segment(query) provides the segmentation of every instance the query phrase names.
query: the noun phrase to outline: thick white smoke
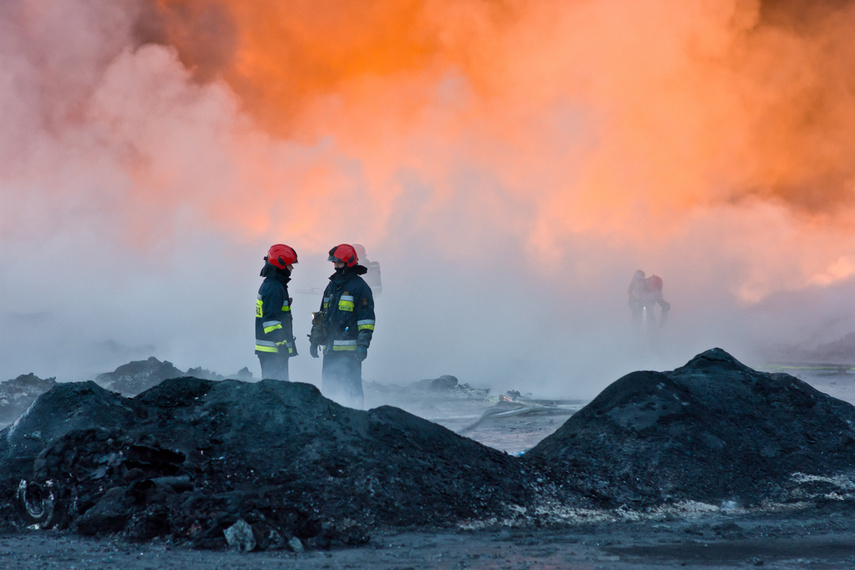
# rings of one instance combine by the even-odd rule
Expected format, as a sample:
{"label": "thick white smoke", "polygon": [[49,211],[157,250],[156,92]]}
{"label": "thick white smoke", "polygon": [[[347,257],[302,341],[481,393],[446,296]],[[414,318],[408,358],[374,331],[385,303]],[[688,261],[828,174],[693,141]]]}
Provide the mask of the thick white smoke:
{"label": "thick white smoke", "polygon": [[[596,34],[581,34],[556,62],[549,58],[561,35],[546,41],[533,35],[542,13],[512,33],[542,70],[513,59],[494,80],[518,77],[523,82],[481,85],[458,68],[385,78],[370,75],[307,101],[296,124],[315,127],[286,136],[264,129],[233,85],[215,74],[202,78],[169,44],[140,42],[138,26],[147,2],[11,1],[0,4],[0,222],[0,381],[30,372],[63,380],[83,380],[134,359],[154,356],[184,369],[199,366],[230,375],[245,366],[260,373],[253,351],[253,311],[262,257],[271,243],[290,243],[301,256],[291,284],[300,357],[292,362],[292,379],[319,383],[320,363],[310,358],[305,336],[330,270],[325,251],[339,242],[360,242],[383,269],[383,292],[377,299],[377,332],[365,366],[365,378],[398,384],[449,373],[472,385],[572,397],[591,397],[621,374],[639,368],[674,368],[708,347],[719,346],[751,364],[760,364],[758,348],[781,343],[828,341],[855,330],[851,294],[855,264],[851,227],[830,216],[819,222],[778,198],[749,193],[729,199],[743,179],[728,170],[732,149],[724,144],[720,156],[703,145],[663,158],[678,145],[645,138],[699,128],[719,115],[685,103],[676,116],[624,94],[631,81],[656,95],[658,81],[675,81],[664,54],[684,65],[687,31],[703,27],[691,18],[710,17],[720,34],[699,39],[704,55],[747,25],[688,9],[674,23],[675,37],[657,42],[629,68],[617,65],[619,50],[601,61],[615,66],[598,75],[572,53],[597,42]],[[672,309],[668,326],[653,338],[632,335],[625,290],[636,268],[662,276]],[[561,71],[590,83],[582,90],[564,94],[552,79]],[[604,33],[624,30],[591,4]],[[389,99],[365,98],[349,107],[347,97],[383,91]],[[407,108],[407,96],[429,103],[417,111]],[[776,291],[790,294],[793,302],[772,304]],[[700,154],[719,157],[698,171]],[[682,183],[691,187],[685,196],[671,194]],[[502,99],[494,96],[504,85],[514,85]],[[654,2],[661,14],[678,9]]]}

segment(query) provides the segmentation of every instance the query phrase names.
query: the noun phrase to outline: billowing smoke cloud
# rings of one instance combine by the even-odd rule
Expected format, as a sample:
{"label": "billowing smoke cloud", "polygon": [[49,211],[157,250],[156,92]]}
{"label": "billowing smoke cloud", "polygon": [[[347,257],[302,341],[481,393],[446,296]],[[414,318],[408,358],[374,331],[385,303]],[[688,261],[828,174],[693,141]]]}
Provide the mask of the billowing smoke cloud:
{"label": "billowing smoke cloud", "polygon": [[[10,0],[0,5],[0,192],[0,341],[0,379],[31,371],[76,380],[147,355],[230,374],[245,365],[258,374],[252,347],[252,310],[262,256],[272,242],[290,243],[301,256],[292,284],[300,343],[329,271],[324,252],[339,242],[360,242],[383,267],[384,289],[378,300],[378,329],[364,376],[387,382],[405,382],[448,372],[474,384],[589,397],[623,372],[641,367],[671,367],[714,345],[752,361],[755,348],[776,343],[830,340],[855,330],[851,296],[855,283],[855,243],[852,222],[855,174],[854,4],[849,2],[642,1],[486,1],[257,2],[184,0],[57,0],[50,3]],[[663,276],[672,319],[655,340],[631,336],[625,288],[636,268]],[[317,383],[320,365],[306,354],[292,362],[293,378]]]}

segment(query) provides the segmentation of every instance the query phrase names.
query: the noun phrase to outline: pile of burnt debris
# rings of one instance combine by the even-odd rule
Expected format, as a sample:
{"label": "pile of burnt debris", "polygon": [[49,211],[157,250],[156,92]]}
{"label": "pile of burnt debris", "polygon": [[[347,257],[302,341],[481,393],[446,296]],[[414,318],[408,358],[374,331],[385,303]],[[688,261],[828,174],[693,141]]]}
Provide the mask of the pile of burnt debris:
{"label": "pile of burnt debris", "polygon": [[749,505],[825,496],[842,499],[855,488],[847,477],[855,471],[855,408],[788,374],[759,372],[745,366],[719,348],[701,354],[682,367],[670,372],[635,371],[616,381],[527,454],[525,460],[549,473],[551,479],[601,500],[603,504],[651,505],[671,501],[688,500]]}
{"label": "pile of burnt debris", "polygon": [[[200,367],[190,369],[185,372],[177,368],[169,361],[160,361],[153,356],[145,360],[133,361],[117,367],[115,371],[99,374],[94,379],[95,383],[102,387],[126,396],[134,396],[161,383],[167,379],[188,376],[204,379],[221,380],[228,378],[249,381],[253,381],[253,375],[246,367],[231,376],[226,377]],[[57,384],[55,378],[42,379],[31,373],[0,382],[0,425],[11,423],[33,403],[37,397],[46,392]]]}
{"label": "pile of burnt debris", "polygon": [[746,367],[718,348],[696,356],[686,365],[671,372],[635,372],[616,381],[556,431],[522,457],[511,457],[395,407],[383,406],[365,412],[345,408],[323,397],[314,386],[301,383],[202,379],[188,376],[169,379],[129,399],[92,382],[56,384],[0,435],[0,481],[5,500],[7,525],[66,528],[85,535],[115,533],[134,540],[169,539],[202,548],[295,549],[364,544],[378,530],[446,527],[466,524],[537,526],[567,520],[567,512],[595,509],[652,509],[684,501],[759,506],[772,502],[804,505],[805,501],[848,500],[855,466],[855,407],[826,395],[786,374],[765,374]]}
{"label": "pile of burnt debris", "polygon": [[[94,381],[99,385],[109,390],[128,396],[133,396],[157,385],[167,379],[188,376],[202,379],[223,380],[227,378],[201,367],[193,368],[183,372],[168,361],[160,361],[154,357],[150,357],[145,361],[133,361],[118,367],[115,371],[97,375]],[[228,378],[249,381],[253,380],[252,373],[246,368],[244,368]]]}
{"label": "pile of burnt debris", "polygon": [[28,411],[0,435],[0,474],[10,494],[14,489],[31,523],[67,527],[84,535],[119,531],[131,538],[144,540],[157,536],[184,539],[201,548],[225,545],[225,531],[237,524],[250,526],[257,548],[281,547],[299,540],[301,545],[321,547],[336,543],[359,544],[366,541],[372,528],[440,526],[510,514],[513,507],[530,503],[534,496],[527,472],[512,458],[396,408],[383,407],[365,412],[345,408],[323,397],[313,385],[266,380],[251,384],[235,380],[215,381],[185,377],[168,380],[133,398],[125,398],[92,382],[60,384],[40,397]]}
{"label": "pile of burnt debris", "polygon": [[57,383],[55,378],[42,379],[32,373],[21,375],[16,378],[0,383],[0,424],[7,424],[12,422],[26,410],[35,400],[38,396],[54,387]]}

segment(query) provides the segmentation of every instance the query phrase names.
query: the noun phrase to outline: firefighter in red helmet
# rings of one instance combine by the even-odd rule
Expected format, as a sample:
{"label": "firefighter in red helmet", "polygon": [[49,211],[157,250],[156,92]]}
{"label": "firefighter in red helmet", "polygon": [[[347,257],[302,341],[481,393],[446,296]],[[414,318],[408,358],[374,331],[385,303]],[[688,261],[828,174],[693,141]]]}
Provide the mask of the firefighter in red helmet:
{"label": "firefighter in red helmet", "polygon": [[334,263],[335,270],[325,290],[319,311],[313,314],[313,324],[310,336],[310,354],[315,358],[319,357],[319,347],[323,352],[322,375],[322,392],[328,397],[341,403],[362,410],[364,399],[362,380],[362,363],[367,356],[375,325],[374,301],[372,290],[361,276],[367,272],[367,268],[360,264],[355,248],[348,244],[341,244],[330,249],[328,260]]}
{"label": "firefighter in red helmet", "polygon": [[297,254],[292,247],[282,244],[276,244],[270,247],[260,274],[264,279],[259,289],[256,302],[256,339],[255,350],[261,365],[262,378],[268,378],[289,381],[288,359],[297,355],[292,328],[291,301],[288,294],[287,284],[290,280],[293,267],[297,262]]}

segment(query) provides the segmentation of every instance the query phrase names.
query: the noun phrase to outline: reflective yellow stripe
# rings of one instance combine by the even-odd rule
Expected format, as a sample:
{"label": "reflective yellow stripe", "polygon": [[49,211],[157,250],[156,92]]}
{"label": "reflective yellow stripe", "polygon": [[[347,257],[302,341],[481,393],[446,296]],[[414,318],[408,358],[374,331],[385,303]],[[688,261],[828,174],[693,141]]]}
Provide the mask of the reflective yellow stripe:
{"label": "reflective yellow stripe", "polygon": [[355,351],[357,347],[357,341],[353,340],[334,340],[332,350],[335,351]]}
{"label": "reflective yellow stripe", "polygon": [[266,327],[263,329],[265,334],[268,334],[273,331],[282,328],[281,324],[277,324],[269,327]]}
{"label": "reflective yellow stripe", "polygon": [[[259,294],[256,301],[256,318],[263,318],[263,302]],[[284,312],[289,312],[291,311],[289,299],[285,299],[282,306],[281,311]]]}
{"label": "reflective yellow stripe", "polygon": [[350,295],[342,295],[339,300],[338,305],[338,309],[341,311],[352,312],[354,309],[354,297]]}
{"label": "reflective yellow stripe", "polygon": [[373,331],[375,327],[375,321],[366,319],[367,320],[363,320],[357,321],[358,330],[369,330]]}
{"label": "reflective yellow stripe", "polygon": [[256,351],[261,352],[277,353],[278,351],[276,347],[274,346],[269,346],[256,344],[255,349]]}

